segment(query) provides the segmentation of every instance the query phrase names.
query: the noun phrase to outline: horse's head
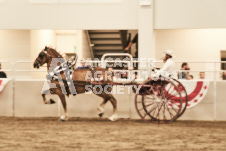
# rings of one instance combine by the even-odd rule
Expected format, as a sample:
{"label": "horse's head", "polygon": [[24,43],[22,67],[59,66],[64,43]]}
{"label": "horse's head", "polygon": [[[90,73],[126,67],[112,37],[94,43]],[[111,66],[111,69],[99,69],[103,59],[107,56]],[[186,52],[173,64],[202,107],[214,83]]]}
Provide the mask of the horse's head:
{"label": "horse's head", "polygon": [[35,69],[36,67],[37,69],[44,64],[47,63],[47,55],[48,47],[45,47],[39,54],[37,58],[35,60],[33,65]]}

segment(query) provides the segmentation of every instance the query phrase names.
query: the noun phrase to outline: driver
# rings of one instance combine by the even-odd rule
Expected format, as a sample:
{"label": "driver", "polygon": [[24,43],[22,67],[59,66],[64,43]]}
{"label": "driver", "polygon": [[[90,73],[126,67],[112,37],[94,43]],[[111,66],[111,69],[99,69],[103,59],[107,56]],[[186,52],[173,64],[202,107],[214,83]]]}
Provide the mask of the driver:
{"label": "driver", "polygon": [[151,76],[151,79],[161,76],[166,77],[166,78],[171,77],[175,78],[177,77],[175,73],[176,73],[175,70],[175,64],[173,60],[174,57],[175,59],[175,55],[174,55],[172,50],[168,49],[165,52],[165,57],[163,59],[164,64],[162,68],[159,70],[157,70],[155,74]]}

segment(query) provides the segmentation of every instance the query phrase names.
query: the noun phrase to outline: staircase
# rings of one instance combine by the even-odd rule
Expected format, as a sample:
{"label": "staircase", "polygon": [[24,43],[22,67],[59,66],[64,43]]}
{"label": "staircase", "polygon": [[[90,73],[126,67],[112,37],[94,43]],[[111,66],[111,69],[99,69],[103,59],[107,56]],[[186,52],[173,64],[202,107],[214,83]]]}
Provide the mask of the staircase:
{"label": "staircase", "polygon": [[103,54],[108,53],[123,53],[125,46],[126,48],[127,40],[127,31],[123,30],[88,30],[89,38],[90,36],[90,41],[93,51],[94,58],[98,58],[99,59],[101,58]]}

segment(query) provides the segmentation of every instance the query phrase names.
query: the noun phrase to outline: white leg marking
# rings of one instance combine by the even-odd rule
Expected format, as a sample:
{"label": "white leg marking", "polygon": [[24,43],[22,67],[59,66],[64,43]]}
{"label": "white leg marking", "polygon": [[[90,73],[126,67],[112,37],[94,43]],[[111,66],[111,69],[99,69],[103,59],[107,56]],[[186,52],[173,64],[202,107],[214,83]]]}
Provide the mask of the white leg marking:
{"label": "white leg marking", "polygon": [[118,119],[118,115],[116,113],[114,114],[110,117],[109,118],[110,121],[117,121]]}

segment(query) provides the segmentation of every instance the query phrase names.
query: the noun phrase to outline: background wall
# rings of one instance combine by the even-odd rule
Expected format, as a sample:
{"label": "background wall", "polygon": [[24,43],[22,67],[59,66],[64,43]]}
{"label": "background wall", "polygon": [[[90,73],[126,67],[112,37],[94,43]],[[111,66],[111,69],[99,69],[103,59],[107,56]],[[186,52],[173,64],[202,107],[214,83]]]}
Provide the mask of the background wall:
{"label": "background wall", "polygon": [[[17,60],[30,60],[30,52],[31,48],[30,37],[30,31],[28,30],[0,30],[0,61],[2,64],[2,70],[7,69],[11,70],[12,68],[10,62],[4,62],[4,60],[12,61],[14,62]],[[12,71],[5,71],[7,75],[7,77],[11,78],[12,76]],[[17,76],[20,77],[27,77],[27,76],[29,73],[24,76],[24,74],[19,72],[18,72]],[[19,66],[18,65],[18,69],[23,69],[23,67]]]}
{"label": "background wall", "polygon": [[226,5],[226,1],[224,0],[155,0],[154,3],[154,28],[157,29],[167,29],[188,28],[225,28],[226,26],[226,21],[225,17],[226,11],[225,7]]}
{"label": "background wall", "polygon": [[[29,60],[34,61],[38,54],[46,45],[55,48],[62,53],[75,53],[74,47],[76,47],[76,52],[79,56],[79,59],[86,58],[90,58],[90,52],[87,37],[85,31],[81,30],[0,30],[0,60],[8,60],[12,61],[21,60]],[[180,62],[189,61],[220,61],[220,50],[226,50],[226,45],[225,41],[226,37],[226,29],[165,29],[163,30],[154,30],[155,37],[153,39],[154,51],[157,55],[148,55],[141,50],[139,51],[148,57],[155,58],[158,60],[162,59],[163,53],[166,49],[170,49],[174,50],[176,56],[175,61],[182,61]],[[191,70],[213,70],[214,66],[212,65],[214,64],[190,63]],[[20,69],[33,69],[32,62],[28,67],[24,63],[17,67]],[[128,32],[132,33],[131,39],[135,36],[136,32],[133,30],[129,30]],[[213,74],[208,73],[206,77],[213,78]],[[9,67],[8,65],[3,63],[3,69]],[[180,69],[181,63],[177,63],[177,69]],[[194,72],[195,78],[198,78],[198,72]],[[132,48],[133,55],[135,51],[135,44]],[[220,70],[220,64],[218,64],[216,69]],[[218,74],[218,78],[221,76]]]}
{"label": "background wall", "polygon": [[136,29],[138,26],[137,18],[138,20],[138,9],[139,5],[138,0],[118,0],[115,2],[111,0],[108,2],[97,0],[88,1],[86,0],[72,0],[66,2],[62,0],[61,1],[55,0],[50,1],[48,0],[37,1],[32,3],[32,0],[8,0],[0,6],[0,19],[1,17],[0,29],[73,29],[71,30],[78,29]]}
{"label": "background wall", "polygon": [[90,58],[91,57],[89,45],[87,36],[85,30],[55,30],[56,34],[56,40],[57,46],[56,44],[57,51],[59,51],[62,53],[75,53],[78,55],[78,59],[86,58]]}
{"label": "background wall", "polygon": [[91,55],[90,50],[91,52],[89,44],[88,37],[85,30],[83,30],[82,33],[82,58],[91,58]]}
{"label": "background wall", "polygon": [[141,57],[146,57],[155,56],[154,46],[155,42],[153,29],[176,29],[213,28],[226,28],[226,21],[225,17],[226,11],[225,7],[226,5],[226,0],[150,0],[150,5],[140,5],[141,0],[110,0],[106,1],[96,0],[44,0],[41,1],[35,0],[7,0],[0,4],[0,16],[1,20],[0,25],[0,29],[65,29],[69,30],[80,29],[139,29],[139,40],[140,44],[139,48]]}
{"label": "background wall", "polygon": [[[30,29],[18,31],[12,35],[11,31],[2,31],[1,37],[3,45],[0,46],[1,56],[3,59],[12,58],[26,59],[30,57],[33,60],[37,53],[33,52],[41,49],[36,49],[36,43],[28,37],[34,35],[35,30],[40,29],[51,29],[53,33],[57,29],[75,30],[86,29],[139,29],[139,56],[148,58],[151,57],[161,58],[161,52],[167,48],[174,49],[177,56],[177,60],[184,59],[194,61],[200,61],[219,60],[219,50],[226,50],[223,42],[225,38],[224,34],[225,30],[220,28],[226,28],[226,20],[224,16],[226,13],[226,1],[222,0],[150,0],[150,5],[140,5],[140,0],[111,0],[107,1],[93,0],[44,0],[40,1],[36,0],[7,0],[0,4],[0,14],[1,20],[0,25],[0,29]],[[193,69],[205,69],[210,65],[193,65]],[[80,47],[88,49],[83,41]],[[174,30],[180,28],[192,30]],[[54,46],[54,37],[50,45]],[[26,52],[31,48],[30,56]],[[19,53],[15,53],[13,49],[17,49]],[[49,40],[43,39],[43,44]],[[202,28],[201,30],[192,28]],[[203,28],[212,28],[211,30]],[[32,28],[32,32],[28,31]],[[13,41],[17,37],[17,41]],[[87,57],[87,53],[83,55]],[[165,29],[161,31],[158,29]],[[165,30],[167,29],[174,29],[172,30]],[[9,40],[7,42],[7,36]]]}
{"label": "background wall", "polygon": [[[94,0],[51,0],[43,0],[40,2],[33,0],[7,0],[0,4],[0,19],[1,17],[0,29],[136,29],[140,28],[139,21],[142,21],[142,11],[147,11],[149,7],[141,8],[139,5],[140,0],[110,0],[106,1]],[[193,28],[224,28],[226,25],[226,21],[225,17],[226,11],[225,7],[226,5],[226,0],[153,0],[154,16],[154,28],[159,29]],[[150,12],[146,16],[153,17]],[[144,14],[143,13],[144,18],[148,19]]]}
{"label": "background wall", "polygon": [[[226,29],[179,29],[175,30],[155,30],[155,45],[156,59],[158,60],[163,56],[163,52],[167,49],[173,49],[176,56],[175,60],[184,62],[185,61],[220,61],[220,51],[222,50],[226,50],[226,45],[225,41],[226,37]],[[214,70],[214,68],[213,64],[193,63],[192,65],[190,62],[190,66],[192,70]],[[195,75],[195,78],[198,78],[198,73],[194,71],[193,75]],[[181,63],[177,63],[177,69],[180,69]],[[207,73],[206,73],[211,79],[212,75],[213,74]],[[218,64],[216,69],[220,70],[220,64]],[[220,77],[219,75],[218,78]]]}
{"label": "background wall", "polygon": [[[11,62],[24,61],[32,61],[29,63],[18,63],[15,68],[21,70],[30,70],[30,69],[34,70],[33,66],[33,62],[41,51],[45,46],[49,46],[53,48],[62,53],[77,53],[79,59],[86,58],[91,58],[90,53],[87,36],[84,30],[0,30],[0,62],[2,62],[2,69],[12,69],[11,63],[5,63],[4,60],[7,60]],[[44,79],[46,74],[46,68],[45,66],[40,69],[45,71],[45,72],[35,72],[37,73],[29,72],[17,72],[16,78],[39,78]],[[5,70],[9,78],[13,77],[12,76],[12,72]],[[76,51],[74,50],[76,46]]]}
{"label": "background wall", "polygon": [[0,60],[10,60],[23,59],[25,60],[30,59],[30,31],[28,30],[0,30]]}

